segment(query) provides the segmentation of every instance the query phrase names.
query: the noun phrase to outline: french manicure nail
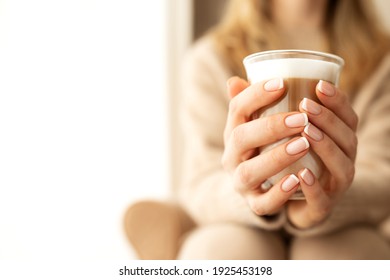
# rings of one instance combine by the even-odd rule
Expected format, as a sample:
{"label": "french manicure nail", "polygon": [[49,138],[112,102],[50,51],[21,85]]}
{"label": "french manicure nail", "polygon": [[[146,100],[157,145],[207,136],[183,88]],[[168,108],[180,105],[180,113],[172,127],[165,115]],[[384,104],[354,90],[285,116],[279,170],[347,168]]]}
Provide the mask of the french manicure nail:
{"label": "french manicure nail", "polygon": [[287,126],[293,128],[305,126],[308,124],[308,118],[306,114],[304,113],[298,113],[300,114],[296,114],[288,116],[285,120],[286,127]]}
{"label": "french manicure nail", "polygon": [[282,78],[276,78],[268,81],[264,84],[264,90],[269,91],[269,92],[278,90],[284,87],[284,83]]}
{"label": "french manicure nail", "polygon": [[261,184],[261,187],[262,191],[267,191],[273,186],[271,182],[268,180],[267,180]]}
{"label": "french manicure nail", "polygon": [[281,187],[283,191],[288,192],[292,190],[299,182],[299,179],[293,174],[292,174],[282,183]]}
{"label": "french manicure nail", "polygon": [[324,136],[322,132],[316,127],[313,125],[309,123],[304,129],[304,132],[311,138],[316,141],[320,141],[322,140]]}
{"label": "french manicure nail", "polygon": [[335,95],[335,91],[333,87],[328,83],[323,81],[324,80],[320,80],[317,87],[319,91],[327,96],[331,97]]}
{"label": "french manicure nail", "polygon": [[315,102],[307,98],[304,98],[302,104],[302,108],[306,111],[312,114],[317,115],[321,113],[321,106]]}
{"label": "french manicure nail", "polygon": [[290,155],[294,155],[299,153],[307,149],[310,145],[308,141],[305,137],[302,137],[288,144],[286,148],[286,152]]}
{"label": "french manicure nail", "polygon": [[315,180],[315,179],[312,173],[306,168],[301,172],[300,176],[306,184],[310,186],[314,184]]}

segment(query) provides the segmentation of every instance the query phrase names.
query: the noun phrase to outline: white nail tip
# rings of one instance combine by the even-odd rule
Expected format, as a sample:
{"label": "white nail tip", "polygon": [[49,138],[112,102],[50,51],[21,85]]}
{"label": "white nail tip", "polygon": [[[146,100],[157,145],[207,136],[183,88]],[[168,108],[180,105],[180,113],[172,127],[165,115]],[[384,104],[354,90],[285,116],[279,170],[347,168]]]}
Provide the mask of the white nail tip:
{"label": "white nail tip", "polygon": [[304,131],[308,136],[309,134],[309,128],[310,124],[307,124],[304,129]]}
{"label": "white nail tip", "polygon": [[303,179],[308,172],[308,169],[306,168],[301,172],[300,176],[301,176]]}
{"label": "white nail tip", "polygon": [[282,78],[279,78],[279,89],[283,88],[284,84],[284,82]]}
{"label": "white nail tip", "polygon": [[307,149],[310,145],[308,140],[304,137],[302,137],[302,139],[305,143],[305,149]]}
{"label": "white nail tip", "polygon": [[293,174],[292,174],[288,177],[292,179],[296,182],[297,185],[299,182],[299,180],[297,176]]}
{"label": "white nail tip", "polygon": [[302,108],[306,111],[308,111],[307,102],[307,98],[304,98],[302,104]]}
{"label": "white nail tip", "polygon": [[308,124],[308,120],[309,122],[308,117],[306,113],[302,113],[305,121],[304,124],[306,127]]}

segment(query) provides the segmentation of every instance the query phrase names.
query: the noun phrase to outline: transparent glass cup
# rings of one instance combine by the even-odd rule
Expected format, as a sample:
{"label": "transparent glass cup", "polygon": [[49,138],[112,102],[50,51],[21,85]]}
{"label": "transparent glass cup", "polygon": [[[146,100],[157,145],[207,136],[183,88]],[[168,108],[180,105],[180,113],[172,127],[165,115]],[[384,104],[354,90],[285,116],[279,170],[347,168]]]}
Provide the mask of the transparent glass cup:
{"label": "transparent glass cup", "polygon": [[[285,94],[275,102],[253,114],[253,118],[264,117],[283,112],[299,111],[299,104],[305,97],[315,101],[321,104],[316,95],[315,90],[317,83],[321,80],[329,82],[337,86],[341,70],[344,64],[344,60],[338,56],[326,53],[303,50],[276,50],[257,53],[247,56],[243,61],[248,80],[251,84],[275,78],[283,78],[286,88]],[[297,174],[301,170],[305,168],[310,169],[319,180],[324,172],[324,167],[322,162],[316,154],[309,148],[309,152],[302,158],[293,164],[268,179],[261,187],[265,190],[278,182],[285,176],[291,174]],[[294,137],[299,135],[295,135],[263,147],[259,151],[259,153],[265,152],[272,149],[277,146],[288,141]],[[303,193],[299,188],[291,199],[304,199]]]}

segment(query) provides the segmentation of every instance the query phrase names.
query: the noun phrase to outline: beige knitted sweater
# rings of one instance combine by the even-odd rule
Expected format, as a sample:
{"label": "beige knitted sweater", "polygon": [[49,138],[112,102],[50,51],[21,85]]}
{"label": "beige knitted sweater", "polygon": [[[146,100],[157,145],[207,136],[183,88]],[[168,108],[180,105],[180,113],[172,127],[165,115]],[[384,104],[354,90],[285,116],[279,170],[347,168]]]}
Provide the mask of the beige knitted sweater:
{"label": "beige knitted sweater", "polygon": [[221,166],[221,158],[224,148],[223,135],[228,109],[228,100],[226,88],[226,81],[231,75],[226,64],[217,52],[210,37],[205,37],[196,43],[188,53],[182,72],[182,111],[180,115],[185,141],[183,168],[183,181],[179,193],[180,200],[183,206],[199,225],[224,221],[248,224],[270,230],[283,229],[294,235],[304,236],[328,233],[353,224],[362,223],[378,226],[390,216],[390,56],[387,56],[357,94],[353,106],[360,119],[360,123],[357,131],[359,142],[356,163],[356,174],[352,185],[341,201],[334,209],[330,217],[319,225],[305,230],[298,229],[289,223],[283,210],[276,218],[272,220],[257,216],[251,211],[242,197],[233,190],[231,179]]}

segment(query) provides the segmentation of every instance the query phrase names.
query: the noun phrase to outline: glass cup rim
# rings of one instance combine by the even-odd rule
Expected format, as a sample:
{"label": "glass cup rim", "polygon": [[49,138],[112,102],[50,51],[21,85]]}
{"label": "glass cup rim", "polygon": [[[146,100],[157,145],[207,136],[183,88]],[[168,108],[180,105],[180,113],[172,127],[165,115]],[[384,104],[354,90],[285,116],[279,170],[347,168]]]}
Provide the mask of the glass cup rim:
{"label": "glass cup rim", "polygon": [[335,63],[340,66],[344,66],[344,59],[336,55],[324,52],[314,51],[310,50],[292,49],[286,49],[284,50],[272,50],[259,52],[248,55],[243,60],[244,65],[252,64],[258,61],[278,59],[300,58],[307,59],[321,60]]}

